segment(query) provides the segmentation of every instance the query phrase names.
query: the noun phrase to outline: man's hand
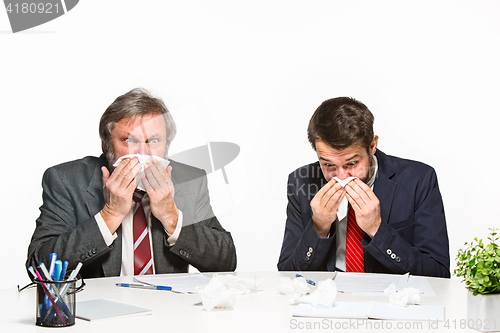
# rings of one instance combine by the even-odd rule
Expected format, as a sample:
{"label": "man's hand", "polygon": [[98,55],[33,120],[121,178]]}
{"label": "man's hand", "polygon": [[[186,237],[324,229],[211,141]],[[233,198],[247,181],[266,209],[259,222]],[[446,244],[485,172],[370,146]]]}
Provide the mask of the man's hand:
{"label": "man's hand", "polygon": [[372,238],[373,238],[379,227],[381,222],[380,207],[380,202],[371,189],[363,181],[356,179],[347,184],[345,188],[347,197],[348,200],[355,212],[356,221],[360,228]]}
{"label": "man's hand", "polygon": [[111,175],[106,167],[102,167],[103,192],[105,204],[100,213],[111,233],[113,234],[131,210],[133,193],[136,188],[138,182],[136,178],[141,168],[138,159],[134,158],[135,159],[124,159],[116,168]]}
{"label": "man's hand", "polygon": [[166,170],[165,170],[158,161],[154,160],[145,171],[145,176],[142,180],[150,200],[151,213],[162,223],[165,230],[171,235],[174,233],[178,220],[178,211],[174,201],[174,189],[171,177],[172,166],[168,166]]}
{"label": "man's hand", "polygon": [[333,179],[320,189],[320,190],[311,201],[310,205],[313,213],[312,221],[315,228],[321,238],[327,238],[330,230],[331,224],[337,219],[337,209],[345,194],[345,192],[340,184]]}

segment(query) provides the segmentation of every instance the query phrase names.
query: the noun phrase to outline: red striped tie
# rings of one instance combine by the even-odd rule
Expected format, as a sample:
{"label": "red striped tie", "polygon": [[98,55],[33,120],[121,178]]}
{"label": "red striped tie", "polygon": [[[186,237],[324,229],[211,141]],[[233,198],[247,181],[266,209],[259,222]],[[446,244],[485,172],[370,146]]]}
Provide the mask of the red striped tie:
{"label": "red striped tie", "polygon": [[346,246],[346,272],[364,272],[364,251],[361,242],[363,236],[363,232],[357,224],[354,210],[349,204],[348,213],[347,229]]}
{"label": "red striped tie", "polygon": [[133,198],[136,204],[133,220],[134,257],[134,275],[153,274],[152,262],[152,258],[147,222],[142,203],[142,198],[145,192],[137,190],[134,194]]}

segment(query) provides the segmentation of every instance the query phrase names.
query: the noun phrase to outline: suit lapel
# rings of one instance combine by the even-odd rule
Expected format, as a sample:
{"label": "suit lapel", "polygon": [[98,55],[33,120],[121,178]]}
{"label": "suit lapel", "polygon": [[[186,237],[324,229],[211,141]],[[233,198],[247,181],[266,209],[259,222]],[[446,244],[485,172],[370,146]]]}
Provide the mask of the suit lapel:
{"label": "suit lapel", "polygon": [[[381,151],[377,150],[375,156],[377,157],[378,165],[378,173],[374,185],[374,192],[380,202],[381,218],[381,223],[388,223],[395,192],[397,184],[391,180],[395,173],[394,167],[388,157]],[[372,272],[376,260],[365,260],[365,272]],[[369,237],[366,234],[367,240],[369,242]],[[365,257],[366,259],[366,252]]]}
{"label": "suit lapel", "polygon": [[185,213],[189,213],[184,211],[186,209],[185,204],[186,201],[184,196],[189,195],[189,190],[187,194],[184,189],[187,181],[185,180],[186,176],[183,173],[182,169],[176,161],[170,160],[170,166],[172,166],[171,179],[174,186],[174,201],[178,209]]}
{"label": "suit lapel", "polygon": [[177,167],[177,162],[170,160],[170,164],[168,165],[172,166],[172,168],[171,179],[174,186],[174,200],[176,195],[180,192],[182,192],[183,186],[182,187],[182,182],[179,181],[180,176],[181,168]]}
{"label": "suit lapel", "polygon": [[385,154],[378,150],[377,150],[376,154],[378,163],[378,174],[375,181],[374,186],[374,192],[380,202],[381,215],[382,223],[386,223],[388,222],[394,195],[397,185],[397,184],[391,180],[395,173],[395,170],[391,162]]}

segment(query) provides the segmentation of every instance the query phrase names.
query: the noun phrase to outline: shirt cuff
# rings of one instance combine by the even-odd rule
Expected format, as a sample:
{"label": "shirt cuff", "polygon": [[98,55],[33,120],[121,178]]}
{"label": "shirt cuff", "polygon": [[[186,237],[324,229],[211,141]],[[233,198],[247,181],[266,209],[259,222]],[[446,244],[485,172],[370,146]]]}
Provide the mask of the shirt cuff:
{"label": "shirt cuff", "polygon": [[110,246],[117,237],[116,231],[113,235],[111,233],[105,222],[99,212],[94,216],[101,233],[105,242],[107,246]]}
{"label": "shirt cuff", "polygon": [[165,231],[168,236],[167,241],[171,246],[175,245],[179,235],[182,228],[182,226],[183,216],[182,211],[178,210],[179,215],[177,224],[173,234],[171,236],[165,229]]}

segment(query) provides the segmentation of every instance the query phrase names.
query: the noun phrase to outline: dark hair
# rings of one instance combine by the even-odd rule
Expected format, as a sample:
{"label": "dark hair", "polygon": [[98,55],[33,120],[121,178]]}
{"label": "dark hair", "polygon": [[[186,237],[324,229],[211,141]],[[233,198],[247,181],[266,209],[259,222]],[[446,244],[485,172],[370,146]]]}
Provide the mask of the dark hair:
{"label": "dark hair", "polygon": [[103,153],[104,151],[104,144],[110,148],[110,141],[111,133],[117,123],[123,119],[129,118],[133,119],[148,114],[162,114],[165,120],[167,137],[166,144],[167,151],[176,133],[176,126],[170,113],[161,99],[153,97],[146,89],[140,88],[136,88],[118,97],[105,111],[101,117],[99,127],[99,134],[103,144]]}
{"label": "dark hair", "polygon": [[318,139],[326,143],[334,149],[341,150],[356,144],[360,144],[369,151],[370,145],[374,136],[373,125],[374,119],[373,115],[364,104],[350,97],[339,97],[324,101],[315,111],[309,123],[308,130],[308,138],[312,147],[316,150],[315,141]]}

